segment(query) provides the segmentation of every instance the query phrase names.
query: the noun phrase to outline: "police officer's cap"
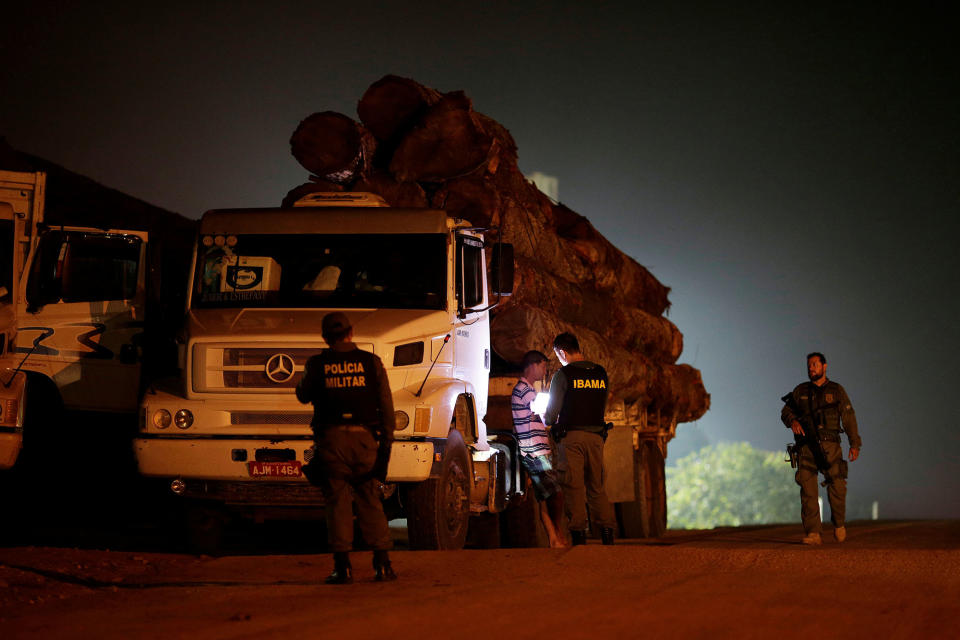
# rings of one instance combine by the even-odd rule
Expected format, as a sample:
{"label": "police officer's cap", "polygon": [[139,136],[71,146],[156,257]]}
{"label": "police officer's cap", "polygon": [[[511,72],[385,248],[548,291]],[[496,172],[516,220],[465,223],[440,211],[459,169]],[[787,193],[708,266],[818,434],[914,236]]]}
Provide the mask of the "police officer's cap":
{"label": "police officer's cap", "polygon": [[332,335],[337,336],[344,335],[352,328],[349,320],[345,314],[341,312],[331,312],[323,317],[321,330],[323,335]]}

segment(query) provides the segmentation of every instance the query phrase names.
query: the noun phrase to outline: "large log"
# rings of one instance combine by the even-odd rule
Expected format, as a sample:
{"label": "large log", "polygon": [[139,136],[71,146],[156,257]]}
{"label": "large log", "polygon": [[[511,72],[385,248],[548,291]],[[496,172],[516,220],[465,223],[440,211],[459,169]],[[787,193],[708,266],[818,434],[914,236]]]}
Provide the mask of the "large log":
{"label": "large log", "polygon": [[593,278],[596,287],[655,315],[662,315],[669,307],[668,288],[653,277],[646,268],[618,249],[596,230],[587,218],[559,204],[553,207],[553,218],[555,222],[557,235],[567,241],[567,245],[577,256],[587,268],[592,270]]}
{"label": "large log", "polygon": [[501,206],[501,199],[488,174],[485,172],[445,181],[432,195],[431,204],[434,208],[443,209],[451,216],[467,220],[475,226],[486,227],[499,225],[502,218],[499,214]]}
{"label": "large log", "polygon": [[428,200],[426,194],[420,185],[414,182],[398,182],[390,174],[379,172],[367,173],[352,185],[352,191],[358,191],[375,193],[382,196],[390,206],[401,208],[428,208]]}
{"label": "large log", "polygon": [[420,123],[403,137],[391,159],[389,169],[399,181],[438,182],[471,173],[485,166],[490,159],[494,136],[486,131],[478,115],[473,111],[470,99],[461,92],[454,92],[446,95],[424,115]]}
{"label": "large log", "polygon": [[496,173],[485,171],[446,181],[434,193],[430,203],[478,226],[497,226],[505,241],[512,242],[518,255],[528,257],[542,264],[545,271],[600,292],[626,307],[634,307],[653,315],[662,315],[669,306],[668,296],[669,288],[661,284],[647,269],[612,245],[582,216],[561,205],[556,205],[519,171],[515,163],[501,163]]}
{"label": "large log", "polygon": [[436,90],[425,86],[414,80],[394,75],[387,75],[371,85],[360,99],[357,109],[358,115],[363,124],[376,138],[379,142],[392,147],[421,119],[430,107],[440,101],[442,94]]}
{"label": "large log", "polygon": [[[699,372],[688,365],[657,363],[643,355],[616,346],[599,334],[585,327],[570,324],[542,309],[521,303],[498,311],[491,324],[491,342],[496,353],[509,362],[518,363],[528,350],[535,349],[552,356],[552,341],[557,334],[568,331],[576,335],[585,357],[604,366],[610,381],[610,401],[622,400],[628,405],[637,405],[648,411],[659,410],[662,415],[676,415],[679,422],[695,420],[704,414],[709,407],[710,398],[703,386]],[[558,368],[559,364],[551,358],[552,369]]]}
{"label": "large log", "polygon": [[368,161],[372,159],[376,144],[372,135],[358,123],[345,115],[335,112],[327,111],[312,114],[301,122],[292,134],[290,141],[292,154],[308,171],[325,180],[340,184],[346,184],[355,180]]}
{"label": "large log", "polygon": [[544,269],[537,261],[519,256],[516,261],[516,275],[515,292],[506,304],[526,304],[551,312],[566,323],[586,327],[596,332],[612,343],[633,352],[639,352],[656,361],[670,363],[675,362],[682,351],[683,344],[682,335],[675,325],[666,318],[624,305],[603,292],[568,281]]}

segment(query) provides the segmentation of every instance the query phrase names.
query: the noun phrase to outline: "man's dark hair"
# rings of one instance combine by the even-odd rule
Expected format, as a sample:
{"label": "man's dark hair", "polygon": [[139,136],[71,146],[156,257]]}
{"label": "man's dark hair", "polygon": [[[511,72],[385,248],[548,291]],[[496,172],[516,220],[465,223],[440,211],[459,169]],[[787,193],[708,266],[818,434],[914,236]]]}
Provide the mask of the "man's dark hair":
{"label": "man's dark hair", "polygon": [[823,354],[819,352],[812,352],[807,355],[807,361],[811,358],[816,357],[820,359],[821,364],[826,364],[827,360]]}
{"label": "man's dark hair", "polygon": [[548,361],[548,359],[542,352],[535,350],[531,350],[524,355],[521,364],[522,370],[526,370],[529,366]]}
{"label": "man's dark hair", "polygon": [[568,353],[580,353],[580,346],[578,340],[572,333],[565,332],[556,336],[553,342],[553,348],[555,351],[562,350]]}

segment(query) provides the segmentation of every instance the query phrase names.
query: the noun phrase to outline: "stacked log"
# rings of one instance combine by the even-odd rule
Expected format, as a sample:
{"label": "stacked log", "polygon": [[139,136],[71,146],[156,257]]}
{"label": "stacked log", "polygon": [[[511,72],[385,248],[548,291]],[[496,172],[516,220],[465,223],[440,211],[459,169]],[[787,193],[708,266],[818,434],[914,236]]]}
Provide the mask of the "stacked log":
{"label": "stacked log", "polygon": [[477,226],[498,228],[502,240],[513,243],[517,257],[515,293],[492,311],[491,332],[492,347],[503,360],[517,365],[525,352],[535,348],[551,356],[553,336],[565,330],[576,334],[587,357],[606,366],[611,382],[611,397],[626,402],[628,415],[655,411],[681,422],[696,420],[710,407],[698,370],[676,362],[682,350],[682,333],[663,314],[669,309],[668,289],[636,261],[616,248],[583,216],[546,197],[518,169],[516,144],[508,130],[491,118],[473,110],[472,100],[460,91],[445,94],[406,78],[387,76],[370,86],[358,103],[359,122],[331,111],[313,114],[300,123],[290,140],[293,154],[311,174],[309,181],[288,192],[284,206],[313,191],[368,191],[381,195],[391,206],[415,208],[427,206],[442,209]]}

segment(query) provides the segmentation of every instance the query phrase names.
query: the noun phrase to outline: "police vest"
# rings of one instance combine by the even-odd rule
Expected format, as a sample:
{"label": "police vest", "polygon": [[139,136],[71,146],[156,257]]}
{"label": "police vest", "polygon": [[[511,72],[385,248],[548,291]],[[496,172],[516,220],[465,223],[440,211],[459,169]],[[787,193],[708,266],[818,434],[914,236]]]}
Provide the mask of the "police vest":
{"label": "police vest", "polygon": [[800,386],[800,400],[799,405],[809,418],[813,422],[828,435],[835,435],[842,432],[841,423],[841,414],[839,405],[840,399],[840,389],[838,383],[828,380],[821,388],[810,381]]}
{"label": "police vest", "polygon": [[561,427],[570,430],[600,430],[604,424],[605,405],[609,386],[606,372],[602,366],[592,363],[579,362],[567,365],[561,369],[568,382],[557,423]]}
{"label": "police vest", "polygon": [[327,349],[310,359],[310,375],[317,378],[317,396],[314,400],[314,416],[313,425],[322,427],[334,425],[353,424],[372,425],[381,422],[379,397],[380,393],[375,355],[364,350],[339,351]]}

